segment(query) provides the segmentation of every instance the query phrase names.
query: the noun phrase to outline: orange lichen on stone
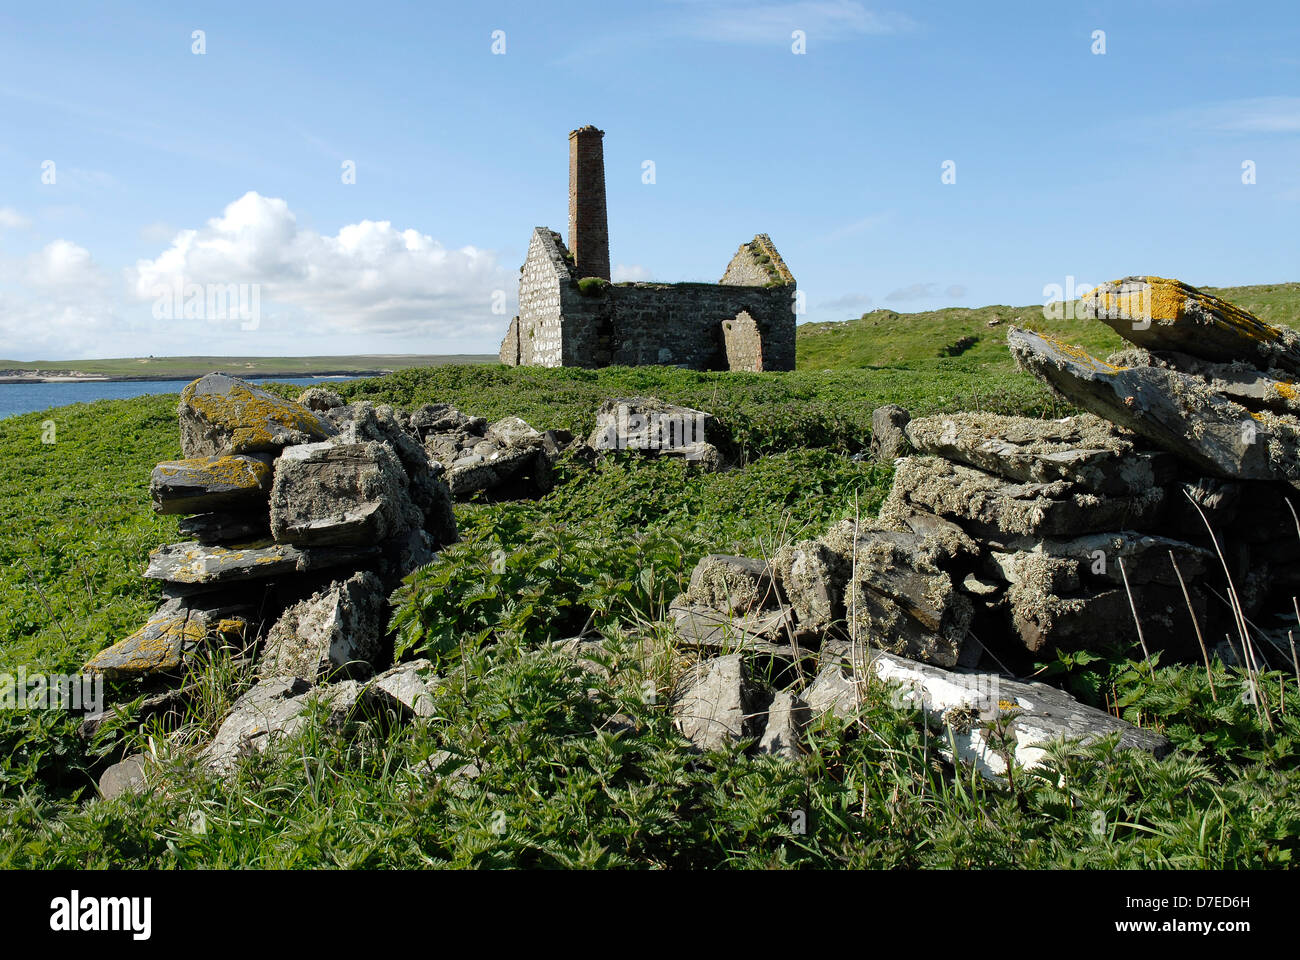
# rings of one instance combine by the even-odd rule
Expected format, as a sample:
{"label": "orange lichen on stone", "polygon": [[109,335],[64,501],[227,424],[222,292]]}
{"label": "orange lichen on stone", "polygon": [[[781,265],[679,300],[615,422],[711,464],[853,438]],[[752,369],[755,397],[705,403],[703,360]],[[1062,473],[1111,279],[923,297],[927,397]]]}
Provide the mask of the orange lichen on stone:
{"label": "orange lichen on stone", "polygon": [[181,403],[190,407],[210,423],[231,432],[230,450],[235,453],[265,450],[276,446],[277,439],[271,428],[275,426],[313,436],[324,437],[333,433],[332,428],[313,411],[302,405],[255,388],[235,379],[226,392],[198,392],[197,385],[202,382],[201,378],[187,385],[181,395]]}
{"label": "orange lichen on stone", "polygon": [[1045,334],[1037,334],[1056,351],[1083,365],[1111,374],[1117,373],[1125,369],[1094,357],[1081,348]]}

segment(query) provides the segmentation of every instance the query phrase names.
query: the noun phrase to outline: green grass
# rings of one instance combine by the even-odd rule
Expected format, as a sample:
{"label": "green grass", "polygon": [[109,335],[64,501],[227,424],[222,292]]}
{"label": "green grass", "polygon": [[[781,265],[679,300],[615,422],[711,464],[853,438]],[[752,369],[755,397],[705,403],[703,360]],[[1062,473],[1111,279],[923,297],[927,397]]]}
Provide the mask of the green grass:
{"label": "green grass", "polygon": [[[875,310],[854,320],[799,325],[797,329],[797,366],[801,371],[852,368],[890,368],[923,369],[947,347],[966,337],[978,337],[978,343],[961,354],[962,370],[1010,372],[1015,367],[1005,344],[1006,329],[1013,325],[1051,334],[1101,357],[1124,348],[1125,342],[1103,324],[1085,319],[1047,319],[1041,304],[1021,307],[994,305],[977,308],[952,308],[904,315],[890,310]],[[1271,323],[1300,329],[1300,282],[1229,288],[1202,288],[1207,292],[1233,302]],[[1001,323],[988,326],[995,319]]]}
{"label": "green grass", "polygon": [[[340,385],[347,396],[397,403],[448,402],[491,418],[517,413],[537,426],[590,431],[598,403],[612,395],[649,394],[710,410],[734,433],[742,467],[711,475],[625,453],[594,465],[571,452],[560,462],[556,490],[538,501],[457,506],[462,542],[409,579],[396,595],[399,648],[435,659],[443,680],[436,717],[407,724],[366,716],[345,736],[316,724],[277,752],[242,764],[229,784],[197,770],[191,748],[213,734],[230,702],[253,679],[218,654],[195,675],[204,693],[172,740],[126,720],[109,726],[87,752],[64,714],[0,711],[0,867],[424,867],[435,866],[1232,868],[1291,865],[1300,835],[1300,695],[1292,678],[1265,676],[1272,729],[1241,699],[1241,677],[1216,662],[1214,700],[1203,668],[1169,664],[1149,673],[1128,650],[1054,660],[1044,668],[1094,703],[1116,702],[1127,718],[1167,733],[1176,751],[1163,761],[1101,745],[1054,749],[1045,771],[1018,774],[1014,790],[996,787],[937,758],[942,736],[872,685],[860,723],[828,721],[812,731],[808,757],[795,764],[728,753],[699,757],[674,732],[666,706],[669,679],[685,659],[660,618],[700,555],[714,550],[757,553],[857,512],[872,514],[888,489],[892,470],[845,457],[868,446],[872,408],[893,401],[920,413],[972,408],[1054,417],[1070,411],[998,357],[985,338],[958,357],[934,356],[979,317],[926,341],[904,324],[898,366],[771,375],[698,373],[656,368],[591,371],[444,366]],[[75,671],[95,650],[133,630],[154,607],[159,589],[138,579],[151,547],[175,538],[176,520],[150,513],[146,480],[154,461],[179,455],[173,394],[73,406],[0,422],[0,669]],[[92,803],[94,777],[108,761],[152,744],[168,767],[168,792]],[[585,674],[547,645],[590,625],[609,640],[613,679]],[[57,444],[40,443],[45,418],[55,419]],[[1285,310],[1290,289],[1259,294]],[[117,701],[139,694],[128,682],[111,689]],[[1282,682],[1290,684],[1285,713],[1278,708]],[[477,777],[450,776],[467,763]]]}

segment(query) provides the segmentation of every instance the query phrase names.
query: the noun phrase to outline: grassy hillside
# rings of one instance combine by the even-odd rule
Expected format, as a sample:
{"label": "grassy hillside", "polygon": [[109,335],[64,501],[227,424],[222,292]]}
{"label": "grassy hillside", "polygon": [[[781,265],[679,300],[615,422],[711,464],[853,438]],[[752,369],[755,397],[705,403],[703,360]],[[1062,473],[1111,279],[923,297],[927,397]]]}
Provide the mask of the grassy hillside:
{"label": "grassy hillside", "polygon": [[[1123,347],[1124,341],[1103,324],[1087,319],[1045,319],[1042,304],[1018,307],[995,305],[976,308],[952,308],[904,315],[890,310],[875,310],[854,320],[800,325],[797,331],[797,368],[811,370],[854,368],[921,368],[949,350],[960,350],[962,338],[976,338],[976,342],[959,353],[962,369],[1010,370],[1014,366],[1005,344],[1006,329],[1012,325],[1052,334],[1102,357]],[[1300,328],[1300,282],[1228,288],[1202,288],[1244,308],[1271,323]]]}
{"label": "grassy hillside", "polygon": [[[341,385],[347,395],[403,404],[445,400],[490,418],[516,412],[539,426],[589,431],[600,399],[645,392],[713,411],[733,432],[748,462],[732,473],[693,475],[679,462],[645,461],[630,453],[594,466],[571,454],[561,461],[556,490],[536,502],[457,505],[462,542],[419,572],[397,596],[400,646],[435,658],[445,685],[437,716],[409,724],[369,724],[349,739],[313,722],[300,741],[242,766],[231,783],[198,770],[188,748],[209,738],[250,676],[217,655],[193,676],[203,693],[171,741],[157,728],[110,723],[85,755],[74,718],[57,712],[0,711],[0,867],[423,867],[436,866],[843,867],[1248,867],[1290,864],[1300,835],[1300,711],[1290,709],[1266,726],[1235,690],[1236,673],[1216,664],[1214,700],[1203,668],[1162,666],[1152,675],[1122,649],[1103,659],[1066,658],[1043,665],[1075,688],[1120,704],[1125,716],[1165,731],[1178,748],[1165,761],[1101,745],[1055,751],[1044,773],[1002,790],[937,761],[934,737],[915,713],[897,710],[879,686],[867,689],[861,725],[848,728],[831,719],[811,731],[811,752],[799,764],[725,753],[702,759],[688,751],[665,708],[669,665],[682,657],[659,619],[700,555],[716,550],[754,553],[879,505],[893,471],[844,456],[867,445],[872,407],[893,400],[921,412],[983,407],[1034,415],[1063,413],[1035,382],[998,364],[972,372],[962,357],[913,360],[914,368],[735,376],[660,369],[585,371],[446,366]],[[90,654],[135,628],[158,601],[158,586],[138,579],[151,547],[176,537],[176,519],[150,513],[146,479],[154,461],[178,455],[174,394],[78,405],[0,422],[0,670],[76,671]],[[546,646],[585,619],[600,628],[615,656],[628,660],[630,635],[658,645],[657,661],[606,680],[585,674]],[[169,769],[166,793],[93,802],[95,774],[126,752],[156,748]],[[54,417],[58,442],[41,444],[41,420]],[[139,690],[122,682],[110,698],[129,701]],[[467,762],[478,771],[472,780],[449,775]]]}

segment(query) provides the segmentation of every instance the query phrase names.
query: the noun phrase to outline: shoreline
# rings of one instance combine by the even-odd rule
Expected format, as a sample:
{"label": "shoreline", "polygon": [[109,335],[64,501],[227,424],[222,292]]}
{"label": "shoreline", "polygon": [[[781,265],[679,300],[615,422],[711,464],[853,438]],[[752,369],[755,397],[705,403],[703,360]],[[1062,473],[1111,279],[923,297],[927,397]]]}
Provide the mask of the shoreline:
{"label": "shoreline", "polygon": [[[0,375],[0,385],[12,385],[50,383],[158,382],[189,382],[205,375],[201,373],[195,375],[181,374],[127,375],[92,374],[74,374],[34,374],[30,375],[8,374]],[[348,379],[383,376],[393,372],[392,370],[372,370],[280,371],[271,371],[246,374],[240,379],[256,380],[263,379],[329,378]]]}

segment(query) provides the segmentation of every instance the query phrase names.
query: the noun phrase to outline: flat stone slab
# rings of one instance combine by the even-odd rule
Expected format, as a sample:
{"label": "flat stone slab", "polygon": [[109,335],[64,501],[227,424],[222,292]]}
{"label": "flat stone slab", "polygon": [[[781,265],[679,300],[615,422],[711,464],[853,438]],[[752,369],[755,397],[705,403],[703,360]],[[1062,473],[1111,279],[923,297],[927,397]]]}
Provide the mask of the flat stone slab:
{"label": "flat stone slab", "polygon": [[689,447],[685,455],[702,459],[708,452],[699,444],[709,444],[717,447],[724,440],[713,416],[703,411],[667,403],[654,398],[642,397],[625,397],[606,400],[597,411],[595,428],[587,441],[589,446],[598,451],[631,450],[666,453]]}
{"label": "flat stone slab", "polygon": [[365,692],[366,701],[383,709],[395,710],[402,718],[418,717],[423,718],[431,717],[436,713],[437,703],[435,695],[438,679],[429,660],[422,659],[399,664],[379,675],[366,685]]}
{"label": "flat stone slab", "polygon": [[189,608],[181,599],[171,599],[161,605],[143,626],[129,636],[96,654],[85,666],[86,671],[100,672],[112,678],[145,675],[175,670],[180,667],[186,655],[203,645],[222,641],[241,644],[247,640],[249,623],[243,612],[244,608],[220,609]]}
{"label": "flat stone slab", "polygon": [[1270,325],[1241,308],[1174,279],[1133,276],[1102,284],[1080,299],[1082,308],[1131,342],[1148,349],[1177,351],[1208,360],[1227,363],[1244,360],[1264,369],[1274,367],[1300,374],[1300,334]]}
{"label": "flat stone slab", "polygon": [[1112,423],[1089,414],[1056,420],[1047,420],[980,413],[958,413],[912,420],[906,427],[907,437],[918,453],[942,457],[1015,481],[1048,483],[1065,479],[1089,490],[1114,495],[1132,495],[1169,480],[1173,465],[1166,454],[1135,451],[1132,437],[1124,437]]}
{"label": "flat stone slab", "polygon": [[278,544],[264,539],[243,544],[207,545],[194,541],[165,545],[152,552],[144,578],[185,585],[205,585],[266,578],[329,568],[345,564],[359,564],[379,555],[378,547],[335,548],[331,547],[300,548],[289,544]]}
{"label": "flat stone slab", "polygon": [[1178,457],[1215,476],[1239,479],[1279,480],[1300,489],[1300,419],[1265,411],[1254,411],[1212,392],[1196,377],[1156,366],[1116,367],[1051,338],[1012,328],[1007,332],[1008,345],[1019,364],[1073,402],[1144,437]]}
{"label": "flat stone slab", "polygon": [[1269,409],[1281,413],[1300,414],[1300,388],[1293,376],[1274,369],[1265,372],[1246,362],[1217,363],[1174,351],[1149,351],[1142,348],[1131,348],[1108,356],[1106,362],[1119,367],[1154,366],[1170,369],[1199,378],[1209,391],[1239,403],[1250,409]]}
{"label": "flat stone slab", "polygon": [[223,455],[160,462],[151,473],[150,492],[156,514],[190,514],[247,508],[266,498],[271,485],[272,471],[267,458],[244,455]]}
{"label": "flat stone slab", "polygon": [[1165,497],[1164,489],[1155,485],[1133,496],[1112,496],[1090,492],[1069,481],[1033,482],[1011,481],[937,457],[916,456],[902,459],[897,463],[893,485],[881,513],[882,517],[909,513],[934,514],[956,522],[965,532],[978,539],[1004,540],[1015,536],[1065,536],[1119,529],[1145,529],[1159,520]]}
{"label": "flat stone slab", "polygon": [[333,424],[326,418],[303,405],[280,397],[260,387],[220,373],[212,373],[190,383],[182,391],[178,412],[182,449],[186,458],[272,451],[288,445],[323,440],[337,433]]}
{"label": "flat stone slab", "polygon": [[789,640],[789,628],[794,625],[790,610],[762,611],[742,616],[736,616],[700,604],[675,604],[669,610],[676,629],[684,645],[702,649],[733,651],[739,650],[794,658],[799,654]]}
{"label": "flat stone slab", "polygon": [[[825,666],[803,696],[815,717],[829,711],[848,717],[857,711],[863,684],[882,681],[892,686],[896,706],[921,710],[928,724],[947,729],[937,740],[938,749],[951,762],[971,763],[984,778],[1000,782],[1007,773],[1007,763],[991,739],[991,724],[1005,719],[1013,758],[1027,770],[1040,766],[1045,754],[1044,745],[1059,737],[1088,743],[1110,734],[1119,733],[1119,749],[1142,749],[1158,757],[1170,751],[1170,743],[1163,737],[1080,703],[1064,691],[1043,684],[1026,683],[988,672],[948,670],[867,648],[855,656],[845,644],[838,663],[828,650],[823,655]],[[949,744],[947,730],[956,746],[955,756]]]}

